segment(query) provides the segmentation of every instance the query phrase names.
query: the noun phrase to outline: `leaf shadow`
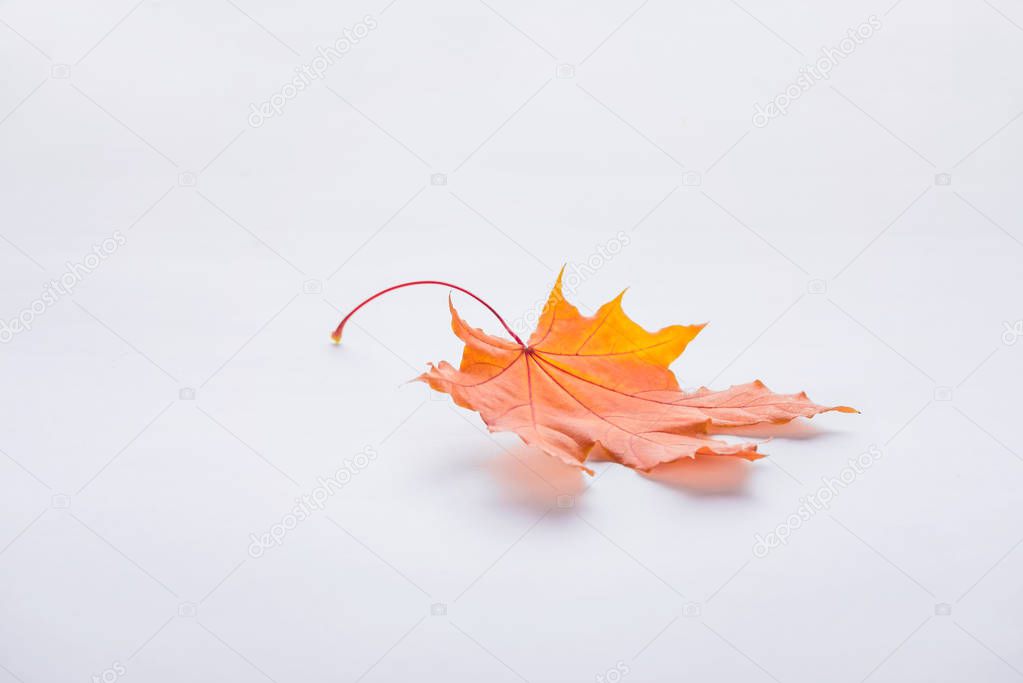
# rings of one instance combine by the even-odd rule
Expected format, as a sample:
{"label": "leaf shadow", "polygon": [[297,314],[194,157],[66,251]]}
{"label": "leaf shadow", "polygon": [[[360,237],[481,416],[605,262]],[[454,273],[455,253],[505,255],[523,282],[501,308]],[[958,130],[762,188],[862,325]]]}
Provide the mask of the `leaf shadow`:
{"label": "leaf shadow", "polygon": [[523,445],[505,449],[489,461],[489,470],[509,502],[540,512],[550,509],[552,514],[557,515],[568,513],[579,506],[579,497],[585,490],[585,474],[580,470],[563,463],[540,451]]}
{"label": "leaf shadow", "polygon": [[751,468],[751,463],[740,458],[698,455],[694,458],[685,458],[672,462],[662,464],[640,475],[660,485],[700,496],[745,496]]}
{"label": "leaf shadow", "polygon": [[[571,496],[572,507],[579,508],[590,478],[579,470],[563,463],[534,448],[523,445],[502,450],[489,460],[489,470],[510,502],[537,511],[551,509],[556,516],[572,510],[559,505],[559,496]],[[645,473],[636,469],[636,474],[658,485],[697,496],[714,497],[745,497],[749,495],[748,484],[756,463],[739,458],[700,455],[658,465]],[[777,437],[800,440],[826,437],[834,433],[803,421],[794,421],[782,424],[765,424],[721,430],[729,435],[767,440]],[[612,462],[616,460],[598,448],[591,452],[589,462]]]}

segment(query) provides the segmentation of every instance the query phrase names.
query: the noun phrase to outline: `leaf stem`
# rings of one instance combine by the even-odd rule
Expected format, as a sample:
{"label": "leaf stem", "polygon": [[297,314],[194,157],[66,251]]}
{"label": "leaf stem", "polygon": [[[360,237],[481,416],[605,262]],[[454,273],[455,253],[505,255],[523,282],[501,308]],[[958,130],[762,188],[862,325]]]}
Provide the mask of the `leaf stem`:
{"label": "leaf stem", "polygon": [[401,283],[384,289],[369,297],[353,308],[341,321],[330,337],[336,345],[340,343],[343,330],[349,319],[364,306],[375,299],[390,292],[406,287],[418,285],[437,285],[449,287],[470,296],[481,304],[493,314],[516,342],[525,349],[526,347],[522,340],[511,328],[500,314],[484,300],[472,292],[457,285],[442,281],[430,280],[420,280]]}

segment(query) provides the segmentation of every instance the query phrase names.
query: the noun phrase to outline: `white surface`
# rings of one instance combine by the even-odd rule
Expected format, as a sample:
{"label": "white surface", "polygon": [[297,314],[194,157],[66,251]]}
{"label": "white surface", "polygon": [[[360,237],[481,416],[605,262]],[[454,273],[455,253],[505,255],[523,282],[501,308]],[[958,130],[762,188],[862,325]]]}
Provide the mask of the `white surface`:
{"label": "white surface", "polygon": [[[444,680],[615,681],[621,666],[626,681],[1013,681],[1023,676],[1023,562],[1018,431],[1022,343],[1003,344],[1004,324],[1023,319],[1021,195],[1023,7],[1009,0],[878,3],[446,2],[359,3],[167,0],[44,3],[0,1],[4,86],[0,94],[0,318],[16,318],[66,266],[119,230],[127,242],[0,350],[0,681],[355,681]],[[363,309],[340,349],[326,339],[343,309],[390,283],[419,278],[444,278],[475,290],[513,320],[545,296],[559,264],[583,262],[622,230],[631,243],[584,282],[572,297],[591,309],[629,285],[626,309],[644,325],[712,321],[676,367],[684,386],[752,381],[863,409],[863,414],[818,417],[808,438],[773,440],[759,463],[681,469],[669,483],[613,467],[586,481],[518,447],[514,435],[487,436],[477,417],[407,381],[429,361],[459,358],[442,288],[406,290]],[[369,13],[380,25],[315,84],[258,129],[247,124],[251,104],[266,100],[325,44]],[[884,26],[766,128],[752,126],[751,113],[797,78],[800,67],[875,13]],[[370,446],[379,457],[261,558],[249,556],[250,534],[264,533],[344,461]],[[763,559],[753,545],[871,444],[884,456]],[[458,298],[464,316],[494,332],[500,329],[482,308]],[[557,64],[575,64],[574,78],[555,78]],[[323,293],[303,293],[305,280],[324,280]],[[198,174],[196,187],[177,185],[182,173]]]}

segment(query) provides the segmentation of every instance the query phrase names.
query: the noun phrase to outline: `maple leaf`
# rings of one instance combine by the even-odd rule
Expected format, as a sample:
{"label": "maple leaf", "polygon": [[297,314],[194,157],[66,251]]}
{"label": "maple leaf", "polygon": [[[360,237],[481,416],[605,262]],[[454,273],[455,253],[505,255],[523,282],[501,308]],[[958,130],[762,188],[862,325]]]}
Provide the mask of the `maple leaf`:
{"label": "maple leaf", "polygon": [[[568,464],[590,471],[584,464],[595,450],[623,465],[646,471],[662,463],[699,455],[734,456],[754,460],[761,457],[754,442],[731,443],[710,436],[726,429],[762,423],[780,423],[829,411],[858,412],[846,406],[828,407],[812,403],[805,393],[786,395],[773,393],[759,380],[717,392],[705,388],[689,393],[682,391],[669,367],[705,325],[671,326],[650,333],[629,318],[621,307],[623,293],[603,306],[592,316],[584,316],[564,298],[560,273],[533,333],[525,343],[490,306],[467,290],[450,285],[480,301],[498,318],[515,341],[504,339],[469,326],[458,314],[449,298],[453,332],[466,344],[458,369],[443,360],[417,378],[436,390],[450,394],[457,405],[478,412],[490,431],[514,431],[523,441]],[[435,281],[423,281],[390,287],[359,305],[341,323],[333,336],[337,342],[348,317],[378,295],[412,284],[448,284]]]}

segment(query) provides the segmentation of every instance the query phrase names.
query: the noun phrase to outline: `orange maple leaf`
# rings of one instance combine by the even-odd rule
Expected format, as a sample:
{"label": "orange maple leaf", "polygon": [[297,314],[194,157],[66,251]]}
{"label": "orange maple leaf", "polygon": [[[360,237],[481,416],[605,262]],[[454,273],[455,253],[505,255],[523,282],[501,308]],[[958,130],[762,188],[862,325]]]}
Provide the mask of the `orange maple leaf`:
{"label": "orange maple leaf", "polygon": [[[453,331],[465,344],[459,368],[443,361],[417,378],[436,390],[450,394],[457,405],[478,412],[490,431],[512,431],[527,443],[564,462],[591,472],[584,464],[595,450],[623,465],[643,470],[684,457],[702,455],[735,456],[753,460],[761,457],[754,442],[731,443],[709,436],[727,429],[761,423],[780,423],[829,411],[858,412],[846,406],[826,407],[811,402],[805,393],[786,395],[772,393],[760,380],[716,392],[703,388],[691,393],[682,391],[669,367],[705,325],[670,326],[651,333],[627,317],[620,303],[624,292],[590,316],[584,316],[564,298],[560,273],[532,336],[524,343],[491,307],[466,289],[448,284],[480,301],[498,318],[515,341],[490,335],[464,322],[449,300]],[[378,295],[412,284],[447,284],[434,280],[394,286],[360,304],[341,322],[333,336],[336,343],[349,316]]]}

